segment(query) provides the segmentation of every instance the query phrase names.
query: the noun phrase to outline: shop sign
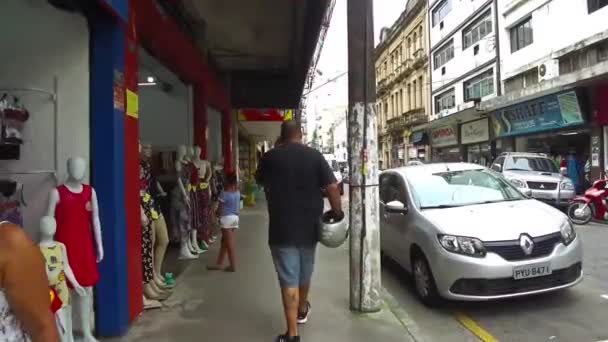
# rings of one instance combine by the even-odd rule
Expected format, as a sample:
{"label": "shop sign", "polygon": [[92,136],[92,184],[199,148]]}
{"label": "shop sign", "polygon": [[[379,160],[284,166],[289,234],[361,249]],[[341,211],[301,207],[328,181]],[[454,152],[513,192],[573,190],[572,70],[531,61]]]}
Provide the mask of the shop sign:
{"label": "shop sign", "polygon": [[600,153],[600,137],[598,136],[592,136],[591,139],[591,166],[594,167],[599,167],[600,165],[599,157]]}
{"label": "shop sign", "polygon": [[582,124],[584,121],[577,96],[575,91],[569,91],[564,93],[545,96],[537,99],[502,109],[492,114],[492,124],[494,131],[496,137],[512,136],[542,131],[558,129]]}
{"label": "shop sign", "polygon": [[293,110],[289,109],[285,110],[281,109],[262,109],[249,108],[245,109],[240,109],[237,114],[239,121],[256,121],[273,122],[277,122],[288,121],[293,120]]}
{"label": "shop sign", "polygon": [[417,148],[413,146],[408,148],[408,157],[410,158],[414,158],[418,157],[418,152]]}
{"label": "shop sign", "polygon": [[127,89],[126,91],[127,99],[127,115],[137,119],[138,117],[138,97],[137,93],[131,91],[131,90]]}
{"label": "shop sign", "polygon": [[454,145],[458,144],[457,133],[456,126],[450,126],[446,126],[435,129],[431,131],[432,146],[438,147]]}
{"label": "shop sign", "polygon": [[462,124],[461,129],[461,144],[469,144],[488,141],[489,139],[489,130],[488,119],[479,120]]}

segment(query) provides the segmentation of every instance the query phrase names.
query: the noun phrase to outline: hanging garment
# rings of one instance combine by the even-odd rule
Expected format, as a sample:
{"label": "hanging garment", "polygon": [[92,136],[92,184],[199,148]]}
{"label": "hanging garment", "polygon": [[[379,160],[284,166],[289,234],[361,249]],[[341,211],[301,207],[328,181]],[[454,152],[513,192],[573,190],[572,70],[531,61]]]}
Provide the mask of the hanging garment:
{"label": "hanging garment", "polygon": [[208,183],[201,182],[199,186],[199,190],[197,194],[199,209],[200,216],[199,221],[201,228],[198,235],[199,239],[209,242],[208,241],[210,237],[211,213],[211,198],[210,191]]}
{"label": "hanging garment", "polygon": [[23,186],[15,182],[8,182],[0,185],[0,221],[8,221],[19,226],[23,227],[23,218],[21,206],[25,205],[23,193]]}
{"label": "hanging garment", "polygon": [[141,243],[142,247],[142,258],[143,280],[145,284],[149,283],[153,277],[153,250],[152,225],[154,221],[159,219],[158,213],[154,207],[154,201],[149,191],[150,190],[151,170],[150,164],[144,161],[140,161],[140,204],[148,221],[146,225],[142,227],[142,239]]}
{"label": "hanging garment", "polygon": [[[14,313],[11,309],[8,302],[4,291],[0,288],[0,341],[13,342],[29,342],[30,338],[28,337]],[[0,222],[0,229],[4,224],[9,222],[3,221],[5,222]]]}
{"label": "hanging garment", "polygon": [[64,185],[57,187],[59,195],[59,202],[56,207],[55,212],[57,224],[57,230],[55,240],[61,242],[65,245],[74,275],[79,284],[84,287],[90,287],[96,285],[99,279],[94,241],[92,230],[92,194],[93,190],[91,186],[83,184],[81,193],[73,193]]}
{"label": "hanging garment", "polygon": [[63,250],[61,245],[57,244],[53,246],[39,246],[46,262],[47,272],[50,287],[55,291],[61,301],[63,307],[70,306],[70,296],[66,278],[65,275],[65,260],[63,260]]}

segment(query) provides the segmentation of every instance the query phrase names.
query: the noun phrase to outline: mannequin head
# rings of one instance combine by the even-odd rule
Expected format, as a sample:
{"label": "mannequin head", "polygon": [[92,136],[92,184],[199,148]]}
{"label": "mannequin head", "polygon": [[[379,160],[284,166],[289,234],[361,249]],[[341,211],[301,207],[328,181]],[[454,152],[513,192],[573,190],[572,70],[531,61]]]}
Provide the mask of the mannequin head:
{"label": "mannequin head", "polygon": [[45,216],[40,219],[40,229],[41,237],[44,238],[48,238],[52,239],[55,235],[56,231],[56,222],[55,218],[49,216]]}
{"label": "mannequin head", "polygon": [[144,144],[139,146],[141,146],[141,155],[145,160],[149,160],[152,156],[152,145],[150,144]]}
{"label": "mannequin head", "polygon": [[185,145],[179,145],[177,149],[177,159],[181,161],[182,160],[186,159],[187,154],[187,150]]}
{"label": "mannequin head", "polygon": [[86,162],[83,158],[79,157],[73,157],[68,159],[67,163],[67,167],[68,175],[70,180],[79,181],[79,182],[83,180],[85,176],[86,168]]}
{"label": "mannequin head", "polygon": [[188,155],[191,160],[197,159],[196,158],[194,148],[193,146],[189,146],[188,149]]}
{"label": "mannequin head", "polygon": [[194,149],[194,154],[196,159],[202,159],[201,156],[202,150],[200,146],[196,146],[195,144]]}

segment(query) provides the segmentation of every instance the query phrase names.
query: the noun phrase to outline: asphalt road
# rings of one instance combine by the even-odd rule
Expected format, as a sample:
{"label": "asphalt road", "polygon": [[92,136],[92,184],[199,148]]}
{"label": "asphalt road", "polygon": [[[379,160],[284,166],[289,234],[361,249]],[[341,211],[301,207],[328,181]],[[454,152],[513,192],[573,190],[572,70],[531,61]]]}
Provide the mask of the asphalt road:
{"label": "asphalt road", "polygon": [[[585,280],[574,288],[554,293],[505,301],[476,303],[451,302],[438,309],[429,309],[418,302],[411,287],[411,279],[404,271],[390,262],[383,263],[383,285],[400,303],[428,341],[480,341],[534,342],[539,341],[566,342],[592,342],[608,340],[608,226],[596,224],[578,227],[577,232],[584,244],[584,266]],[[486,336],[479,339],[476,335]]]}

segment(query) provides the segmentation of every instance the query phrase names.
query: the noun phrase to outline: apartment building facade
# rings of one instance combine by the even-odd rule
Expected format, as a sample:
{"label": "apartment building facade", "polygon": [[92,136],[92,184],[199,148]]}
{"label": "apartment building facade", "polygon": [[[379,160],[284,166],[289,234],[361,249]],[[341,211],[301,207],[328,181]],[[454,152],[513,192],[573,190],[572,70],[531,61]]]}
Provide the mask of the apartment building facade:
{"label": "apartment building facade", "polygon": [[503,96],[481,103],[479,110],[489,113],[496,152],[511,151],[539,152],[548,154],[557,159],[565,159],[577,168],[569,168],[569,176],[580,187],[586,172],[593,179],[607,168],[608,154],[608,0],[499,0],[498,13],[500,32],[501,78],[503,82]]}
{"label": "apartment building facade", "polygon": [[432,160],[450,162],[465,161],[488,165],[492,160],[490,134],[490,123],[487,117],[482,116],[477,109],[481,102],[500,95],[500,70],[496,12],[497,0],[431,0],[428,12],[430,50],[431,100],[431,121],[428,128],[432,150]]}
{"label": "apartment building facade", "polygon": [[381,169],[403,165],[409,160],[426,160],[428,156],[428,140],[424,126],[428,121],[429,112],[428,107],[429,98],[428,75],[428,47],[426,11],[427,0],[410,0],[402,14],[392,27],[383,29],[380,38],[380,44],[376,47],[375,58],[377,89],[377,97],[376,108],[378,120],[379,142],[379,156]]}

